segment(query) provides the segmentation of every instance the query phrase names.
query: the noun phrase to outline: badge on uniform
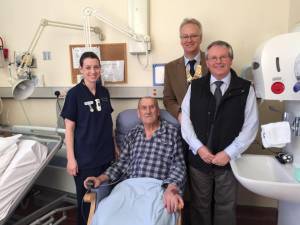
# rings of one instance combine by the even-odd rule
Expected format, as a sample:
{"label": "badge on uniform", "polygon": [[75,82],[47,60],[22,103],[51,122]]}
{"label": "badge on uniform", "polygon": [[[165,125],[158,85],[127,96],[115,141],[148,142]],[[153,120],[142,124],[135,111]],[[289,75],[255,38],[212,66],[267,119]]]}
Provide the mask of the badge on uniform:
{"label": "badge on uniform", "polygon": [[95,107],[97,111],[101,111],[101,103],[100,99],[96,99],[93,101],[88,101],[84,102],[84,105],[89,107],[90,112],[94,112],[95,111],[93,107],[94,102],[95,100]]}

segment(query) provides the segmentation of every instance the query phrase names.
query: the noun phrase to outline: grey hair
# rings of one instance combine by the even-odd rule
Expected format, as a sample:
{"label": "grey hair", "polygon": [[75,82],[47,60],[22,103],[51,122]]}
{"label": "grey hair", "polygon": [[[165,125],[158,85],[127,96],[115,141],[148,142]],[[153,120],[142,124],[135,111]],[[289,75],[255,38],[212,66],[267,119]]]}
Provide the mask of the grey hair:
{"label": "grey hair", "polygon": [[215,41],[208,45],[207,50],[206,48],[205,56],[207,60],[208,56],[208,51],[211,47],[215,46],[219,46],[227,48],[229,52],[229,56],[232,60],[233,58],[233,51],[232,46],[228,43],[224,41],[220,40],[216,40],[218,41]]}
{"label": "grey hair", "polygon": [[180,25],[179,30],[180,32],[182,28],[182,27],[186,25],[187,24],[192,24],[196,25],[199,29],[201,38],[202,36],[202,26],[201,24],[197,19],[193,18],[185,18]]}
{"label": "grey hair", "polygon": [[154,103],[154,104],[159,111],[160,108],[159,107],[158,100],[155,98],[151,96],[143,96],[145,97],[141,97],[138,102],[138,109],[140,106],[140,104],[143,99],[152,99]]}

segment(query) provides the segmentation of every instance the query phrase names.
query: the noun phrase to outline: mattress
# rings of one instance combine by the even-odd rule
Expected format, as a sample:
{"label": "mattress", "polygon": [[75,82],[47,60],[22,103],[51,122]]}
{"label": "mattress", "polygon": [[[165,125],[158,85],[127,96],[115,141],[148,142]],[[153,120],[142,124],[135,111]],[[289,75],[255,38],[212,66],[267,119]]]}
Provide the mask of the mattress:
{"label": "mattress", "polygon": [[[4,171],[0,177],[0,221],[5,218],[10,208],[15,204],[19,204],[15,201],[21,200],[17,198],[31,182],[39,170],[42,166],[43,162],[46,160],[48,151],[47,147],[34,140],[20,140],[17,144],[17,149],[10,162],[6,167]],[[7,147],[12,149],[15,143]]]}
{"label": "mattress", "polygon": [[16,135],[9,137],[0,137],[0,178],[4,172],[14,156],[17,150],[17,142],[22,135],[18,134],[20,135]]}

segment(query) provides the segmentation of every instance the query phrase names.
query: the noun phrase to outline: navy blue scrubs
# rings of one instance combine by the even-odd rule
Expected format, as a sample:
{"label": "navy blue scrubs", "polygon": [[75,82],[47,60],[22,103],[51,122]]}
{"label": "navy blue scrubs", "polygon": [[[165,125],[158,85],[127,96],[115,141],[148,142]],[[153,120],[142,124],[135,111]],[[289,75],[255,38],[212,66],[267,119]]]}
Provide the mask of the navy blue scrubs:
{"label": "navy blue scrubs", "polygon": [[83,185],[83,181],[89,176],[97,176],[104,172],[114,157],[114,144],[112,134],[112,127],[113,127],[111,114],[113,110],[110,101],[109,91],[98,82],[96,84],[96,91],[95,96],[91,93],[82,80],[79,84],[69,90],[67,94],[61,115],[64,119],[68,119],[75,122],[74,139],[74,154],[78,165],[79,173],[74,177],[76,186],[78,206],[78,225],[85,225],[88,217],[89,205],[83,202],[82,199],[86,191]]}

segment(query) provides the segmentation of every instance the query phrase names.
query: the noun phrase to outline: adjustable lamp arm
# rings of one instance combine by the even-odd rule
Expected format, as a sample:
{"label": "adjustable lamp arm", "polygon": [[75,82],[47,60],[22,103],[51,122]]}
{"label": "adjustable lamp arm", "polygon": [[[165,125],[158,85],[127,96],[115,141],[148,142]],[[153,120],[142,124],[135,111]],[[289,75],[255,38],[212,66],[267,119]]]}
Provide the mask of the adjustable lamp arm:
{"label": "adjustable lamp arm", "polygon": [[141,42],[150,42],[150,36],[148,35],[142,34],[138,34],[126,27],[119,26],[115,24],[110,20],[102,15],[100,13],[97,9],[94,9],[90,7],[86,7],[83,11],[83,13],[86,19],[87,19],[91,16],[93,16],[102,22],[103,22],[109,25],[118,31],[124,34],[130,38],[136,41]]}
{"label": "adjustable lamp arm", "polygon": [[[74,24],[62,22],[48,20],[46,19],[41,19],[41,21],[28,48],[28,49],[24,55],[23,55],[21,63],[19,67],[18,68],[17,74],[20,75],[23,71],[24,67],[30,67],[32,63],[32,53],[33,53],[42,33],[44,30],[46,26],[50,26],[64,28],[76,30],[84,30],[84,27],[81,25]],[[99,27],[90,27],[90,31],[91,31],[99,35],[99,39],[102,40],[104,39],[103,35]]]}

